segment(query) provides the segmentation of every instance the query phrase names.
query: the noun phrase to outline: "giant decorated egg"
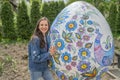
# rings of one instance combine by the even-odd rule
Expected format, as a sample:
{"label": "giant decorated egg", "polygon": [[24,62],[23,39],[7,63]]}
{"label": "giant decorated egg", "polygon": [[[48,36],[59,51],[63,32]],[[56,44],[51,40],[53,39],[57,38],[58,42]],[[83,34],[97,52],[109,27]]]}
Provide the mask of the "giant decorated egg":
{"label": "giant decorated egg", "polygon": [[111,64],[113,59],[114,50],[114,46],[112,34],[109,26],[102,14],[96,8],[90,4],[83,1],[78,1],[69,5],[62,10],[58,15],[54,21],[51,27],[50,32],[51,46],[56,46],[57,51],[53,57],[53,62],[52,66],[54,66],[55,71],[57,75],[60,80],[101,80],[102,77],[105,72],[107,72],[108,68]]}

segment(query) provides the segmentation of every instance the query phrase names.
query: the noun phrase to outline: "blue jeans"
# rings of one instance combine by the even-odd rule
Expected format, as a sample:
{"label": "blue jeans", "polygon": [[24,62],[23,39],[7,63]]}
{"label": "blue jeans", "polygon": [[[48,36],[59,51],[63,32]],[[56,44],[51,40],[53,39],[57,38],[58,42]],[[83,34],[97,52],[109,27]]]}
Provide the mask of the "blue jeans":
{"label": "blue jeans", "polygon": [[47,70],[46,70],[42,72],[34,72],[30,71],[31,76],[31,80],[54,80],[52,74],[48,68]]}

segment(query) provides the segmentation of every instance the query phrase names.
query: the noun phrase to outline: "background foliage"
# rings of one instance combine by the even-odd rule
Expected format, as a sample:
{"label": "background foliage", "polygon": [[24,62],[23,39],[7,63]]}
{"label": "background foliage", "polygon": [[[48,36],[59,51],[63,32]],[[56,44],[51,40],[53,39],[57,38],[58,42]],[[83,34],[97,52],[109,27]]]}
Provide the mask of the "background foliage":
{"label": "background foliage", "polygon": [[6,1],[6,3],[5,1],[1,7],[1,16],[2,24],[2,28],[1,32],[3,33],[0,33],[4,36],[1,36],[5,39],[9,39],[14,40],[16,38],[16,34],[13,32],[15,32],[14,23],[14,16],[13,12],[12,7],[8,1]]}
{"label": "background foliage", "polygon": [[23,1],[19,4],[18,8],[17,17],[17,29],[18,39],[29,39],[30,34],[31,36],[31,30],[32,32],[31,28],[30,21],[27,10],[27,7],[24,1]]}
{"label": "background foliage", "polygon": [[[31,30],[35,30],[34,29],[35,27],[37,22],[41,16],[40,7],[42,6],[39,4],[42,4],[38,1],[34,1],[36,0],[32,1],[31,10],[30,19],[31,17]],[[33,32],[33,31],[32,31],[32,32]]]}
{"label": "background foliage", "polygon": [[[25,0],[18,0],[19,3],[13,5],[11,2],[16,0],[0,0],[0,42],[3,39],[16,40],[29,40],[29,39],[33,32],[37,22],[41,17],[45,16],[49,19],[51,24],[54,20],[55,18],[62,9],[73,2],[78,1],[84,1],[88,2],[93,5],[100,10],[100,11],[106,19],[108,22],[111,28],[112,32],[115,38],[120,36],[120,4],[120,0],[68,0],[67,4],[66,2],[65,4],[63,0],[62,0],[46,2],[42,2],[42,0],[29,0],[31,1]],[[18,7],[16,9],[15,5]]]}
{"label": "background foliage", "polygon": [[[116,34],[117,33],[115,33],[117,28],[116,27],[116,20],[117,14],[114,13],[117,13],[117,7],[115,3],[111,3],[109,13],[108,21],[112,31],[113,32]],[[110,17],[113,16],[115,17]],[[115,28],[115,29],[114,30],[114,28]]]}

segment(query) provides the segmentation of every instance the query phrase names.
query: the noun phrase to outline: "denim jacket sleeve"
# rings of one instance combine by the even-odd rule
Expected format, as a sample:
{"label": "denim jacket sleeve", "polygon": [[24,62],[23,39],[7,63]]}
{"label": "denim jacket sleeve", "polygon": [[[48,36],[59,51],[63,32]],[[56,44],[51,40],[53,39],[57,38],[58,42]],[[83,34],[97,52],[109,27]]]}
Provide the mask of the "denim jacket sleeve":
{"label": "denim jacket sleeve", "polygon": [[33,38],[32,42],[31,40],[28,46],[29,59],[30,57],[32,61],[38,63],[39,63],[49,60],[51,57],[49,52],[48,52],[41,54],[39,46],[40,42],[39,44],[39,38]]}
{"label": "denim jacket sleeve", "polygon": [[50,48],[50,44],[51,44],[49,33],[47,37],[47,41],[48,45],[47,43],[48,50]]}

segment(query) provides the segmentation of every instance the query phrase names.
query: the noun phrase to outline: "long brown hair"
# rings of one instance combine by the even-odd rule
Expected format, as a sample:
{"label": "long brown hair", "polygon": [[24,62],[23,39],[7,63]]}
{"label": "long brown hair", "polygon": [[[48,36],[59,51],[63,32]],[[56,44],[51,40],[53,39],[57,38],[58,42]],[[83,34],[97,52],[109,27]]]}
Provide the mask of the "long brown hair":
{"label": "long brown hair", "polygon": [[47,20],[48,24],[48,30],[45,35],[47,35],[50,29],[50,24],[49,20],[45,17],[43,17],[39,19],[36,25],[36,27],[33,34],[31,38],[32,40],[36,35],[39,39],[40,37],[40,48],[44,48],[45,46],[45,42],[43,34],[39,29],[39,25],[41,21],[46,20]]}

